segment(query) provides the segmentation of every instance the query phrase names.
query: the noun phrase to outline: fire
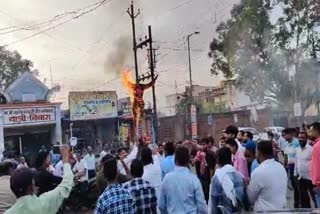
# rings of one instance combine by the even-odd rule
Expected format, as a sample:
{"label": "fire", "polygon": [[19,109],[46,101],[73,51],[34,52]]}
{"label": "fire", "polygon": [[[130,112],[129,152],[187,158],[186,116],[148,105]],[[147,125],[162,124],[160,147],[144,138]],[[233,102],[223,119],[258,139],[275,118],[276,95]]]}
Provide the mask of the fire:
{"label": "fire", "polygon": [[[131,71],[127,70],[123,70],[122,74],[122,78],[123,84],[127,89],[129,93],[130,98],[132,107],[133,118],[135,122],[135,126],[134,128],[136,132],[138,131],[138,126],[142,123],[144,115],[144,108],[145,104],[143,98],[144,91],[153,86],[154,85],[157,78],[157,76],[151,81],[150,82],[145,84],[138,82],[138,84],[133,81],[131,77]],[[137,136],[141,138],[141,134],[137,133]]]}
{"label": "fire", "polygon": [[129,95],[131,103],[132,104],[134,100],[134,90],[133,85],[134,87],[135,83],[132,79],[132,72],[129,70],[123,70],[122,73],[122,81],[123,85],[127,88]]}
{"label": "fire", "polygon": [[131,103],[132,110],[134,123],[134,129],[138,137],[138,135],[137,130],[142,121],[142,114],[141,112],[145,110],[140,106],[137,104],[138,102],[137,98],[135,96],[135,92],[137,89],[137,87],[135,81],[132,80],[132,72],[129,70],[123,70],[122,73],[122,81],[123,85],[127,88],[129,95]]}

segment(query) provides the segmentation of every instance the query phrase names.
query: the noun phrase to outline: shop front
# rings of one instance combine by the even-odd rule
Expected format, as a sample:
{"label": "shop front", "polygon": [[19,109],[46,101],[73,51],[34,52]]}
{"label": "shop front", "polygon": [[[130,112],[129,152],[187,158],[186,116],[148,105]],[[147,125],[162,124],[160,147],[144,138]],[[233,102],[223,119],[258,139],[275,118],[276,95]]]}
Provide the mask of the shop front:
{"label": "shop front", "polygon": [[0,160],[4,156],[12,158],[24,155],[27,160],[29,160],[29,164],[33,165],[37,153],[43,145],[48,151],[51,147],[51,145],[62,141],[60,107],[61,103],[50,103],[50,96],[60,88],[57,86],[50,89],[29,72],[25,72],[6,89],[0,93],[3,101],[0,105]]}
{"label": "shop front", "polygon": [[69,92],[69,113],[66,114],[63,119],[63,130],[65,142],[72,137],[77,139],[78,149],[82,150],[88,146],[92,146],[95,152],[100,153],[101,149],[104,144],[111,144],[119,142],[118,136],[119,136],[117,104],[117,96],[116,91],[82,91],[78,92]]}
{"label": "shop front", "polygon": [[50,149],[51,145],[61,141],[61,127],[60,108],[60,104],[48,103],[44,103],[42,104],[30,104],[0,105],[0,144],[6,153],[17,156],[24,155],[29,160],[31,164],[34,164],[34,160],[37,153],[44,145],[46,149]]}

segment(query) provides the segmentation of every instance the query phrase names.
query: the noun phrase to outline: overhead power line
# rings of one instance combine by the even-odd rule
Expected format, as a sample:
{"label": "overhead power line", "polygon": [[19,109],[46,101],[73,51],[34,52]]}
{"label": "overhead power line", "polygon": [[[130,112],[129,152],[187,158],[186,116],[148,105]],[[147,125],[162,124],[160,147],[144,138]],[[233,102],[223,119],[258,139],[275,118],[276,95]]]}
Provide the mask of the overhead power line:
{"label": "overhead power line", "polygon": [[[65,18],[69,16],[76,16],[86,10],[91,9],[99,5],[106,3],[107,0],[101,0],[98,2],[96,2],[92,4],[90,4],[84,7],[77,9],[73,11],[64,12],[64,13],[56,15],[52,18],[48,20],[42,21],[34,24],[22,25],[15,25],[7,27],[1,28],[0,29],[0,35],[2,35],[15,32],[17,31],[24,30],[28,31],[31,30],[36,30],[44,27],[49,26],[54,22],[58,21]],[[7,16],[11,16],[9,14],[3,11],[1,11],[1,13]]]}
{"label": "overhead power line", "polygon": [[[113,0],[104,0],[97,3],[96,2],[94,7],[90,7],[90,9],[88,9],[80,13],[72,12],[68,12],[71,14],[76,14],[78,15],[74,15],[70,18],[64,21],[45,28],[44,29],[30,35],[21,39],[8,43],[2,46],[3,47],[4,47],[15,44],[20,42],[34,37],[38,35],[48,31],[56,28],[67,23],[72,21],[93,11],[106,4],[107,3],[111,2]],[[57,16],[60,17],[60,15]]]}

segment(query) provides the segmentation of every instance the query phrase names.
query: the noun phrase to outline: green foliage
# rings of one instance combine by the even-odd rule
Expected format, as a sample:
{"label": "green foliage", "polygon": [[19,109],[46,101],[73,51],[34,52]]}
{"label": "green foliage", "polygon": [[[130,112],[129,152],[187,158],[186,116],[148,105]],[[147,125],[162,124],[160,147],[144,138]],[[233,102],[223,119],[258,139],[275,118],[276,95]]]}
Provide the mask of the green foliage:
{"label": "green foliage", "polygon": [[32,70],[33,64],[30,60],[24,59],[22,57],[17,51],[11,51],[7,50],[3,47],[0,47],[0,89],[4,89],[6,88],[22,74],[22,73],[27,71],[37,75],[37,71],[36,70]]}
{"label": "green foliage", "polygon": [[[196,106],[197,107],[197,111],[199,114],[204,113],[202,114],[211,113],[220,113],[225,112],[227,111],[226,107],[226,103],[217,104],[215,103],[210,102],[206,102],[203,100],[195,100],[194,98],[193,102]],[[176,109],[178,115],[182,115],[189,114],[190,112],[191,101],[189,97],[185,97],[177,104]]]}
{"label": "green foliage", "polygon": [[[211,71],[214,74],[222,73],[226,79],[236,79],[237,87],[243,90],[255,101],[271,101],[290,110],[294,102],[301,101],[304,110],[314,101],[314,93],[316,84],[309,84],[317,81],[317,67],[319,71],[319,66],[316,62],[317,54],[320,50],[320,35],[313,30],[319,20],[320,4],[320,0],[278,0],[271,5],[266,4],[264,0],[241,0],[239,4],[235,5],[231,12],[231,18],[225,22],[222,22],[216,29],[217,35],[210,44],[210,51],[209,56],[213,59]],[[282,11],[279,18],[276,21],[274,15],[270,15],[275,9],[279,10],[279,7]],[[294,68],[296,73],[295,78],[290,80],[289,73]]]}
{"label": "green foliage", "polygon": [[201,103],[197,101],[192,99],[192,101],[188,96],[183,96],[177,105],[176,108],[176,113],[179,115],[186,115],[190,114],[191,108],[191,103],[195,104],[197,108],[197,112],[202,112],[202,105]]}

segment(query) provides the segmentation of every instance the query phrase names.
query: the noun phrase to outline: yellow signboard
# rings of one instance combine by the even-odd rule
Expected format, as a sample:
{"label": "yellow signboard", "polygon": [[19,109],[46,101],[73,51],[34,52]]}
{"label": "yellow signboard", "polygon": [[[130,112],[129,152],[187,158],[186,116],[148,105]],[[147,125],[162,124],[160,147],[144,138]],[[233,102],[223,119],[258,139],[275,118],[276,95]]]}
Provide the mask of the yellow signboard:
{"label": "yellow signboard", "polygon": [[74,121],[77,120],[84,120],[99,119],[110,118],[118,116],[117,105],[117,95],[115,91],[102,91],[98,92],[94,91],[95,92],[70,92],[69,95],[70,120]]}

